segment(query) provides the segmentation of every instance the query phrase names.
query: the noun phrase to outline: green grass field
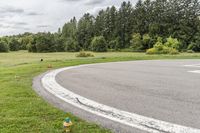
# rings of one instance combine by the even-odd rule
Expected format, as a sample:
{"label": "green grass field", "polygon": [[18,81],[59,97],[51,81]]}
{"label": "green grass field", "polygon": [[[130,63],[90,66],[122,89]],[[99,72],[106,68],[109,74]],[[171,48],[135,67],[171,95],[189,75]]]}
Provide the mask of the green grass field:
{"label": "green grass field", "polygon": [[[21,52],[0,53],[0,133],[31,133],[29,132],[37,133],[41,132],[48,133],[58,133],[62,132],[62,126],[63,120],[67,115],[71,118],[74,124],[72,129],[72,133],[109,133],[110,131],[102,128],[95,124],[89,123],[74,116],[70,113],[66,113],[60,110],[55,108],[46,102],[41,98],[33,91],[31,86],[33,77],[39,75],[39,74],[48,70],[47,66],[50,64],[53,66],[53,69],[68,66],[84,64],[120,61],[140,60],[159,59],[200,59],[200,53],[173,55],[147,55],[143,53],[128,53],[123,52],[103,53],[94,53],[95,57],[85,58],[77,58],[75,55],[78,53],[46,53],[42,54],[34,53],[29,53],[25,51],[19,51]],[[40,62],[40,58],[44,58],[44,62]]]}

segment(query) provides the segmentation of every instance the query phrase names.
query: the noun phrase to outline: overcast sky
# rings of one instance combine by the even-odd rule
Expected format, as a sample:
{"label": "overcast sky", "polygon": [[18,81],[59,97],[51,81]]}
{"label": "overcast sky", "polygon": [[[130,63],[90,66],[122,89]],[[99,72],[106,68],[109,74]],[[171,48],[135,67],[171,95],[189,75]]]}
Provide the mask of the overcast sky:
{"label": "overcast sky", "polygon": [[[30,32],[49,31],[54,32],[66,22],[71,18],[74,16],[78,18],[80,18],[84,13],[88,12],[94,14],[99,10],[108,6],[114,5],[119,8],[120,4],[125,0],[0,0],[0,36],[6,35],[19,34],[17,33]],[[129,0],[134,4],[135,4],[136,0]]]}

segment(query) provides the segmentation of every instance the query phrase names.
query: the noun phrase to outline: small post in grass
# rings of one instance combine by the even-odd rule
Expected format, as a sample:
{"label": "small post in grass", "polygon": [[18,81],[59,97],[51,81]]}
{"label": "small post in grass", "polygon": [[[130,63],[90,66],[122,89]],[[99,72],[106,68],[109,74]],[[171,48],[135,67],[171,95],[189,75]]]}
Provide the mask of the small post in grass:
{"label": "small post in grass", "polygon": [[71,132],[71,128],[73,124],[70,118],[68,117],[66,118],[65,119],[63,124],[64,132],[69,133]]}
{"label": "small post in grass", "polygon": [[54,67],[50,64],[49,63],[47,67],[49,68],[53,68]]}

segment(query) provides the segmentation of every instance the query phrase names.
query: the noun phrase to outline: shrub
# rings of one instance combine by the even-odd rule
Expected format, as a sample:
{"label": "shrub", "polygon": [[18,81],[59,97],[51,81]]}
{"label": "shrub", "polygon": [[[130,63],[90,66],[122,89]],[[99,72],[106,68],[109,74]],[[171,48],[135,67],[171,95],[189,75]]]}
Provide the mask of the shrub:
{"label": "shrub", "polygon": [[149,48],[152,48],[155,43],[154,39],[152,38],[151,37],[149,34],[144,34],[142,37],[140,33],[135,33],[137,34],[133,34],[131,41],[131,46],[129,47],[133,50],[131,51],[143,51]]}
{"label": "shrub", "polygon": [[155,46],[154,44],[154,49],[155,47],[158,51],[162,51],[164,48],[164,44],[163,46],[162,42],[158,42],[160,41],[156,42]]}
{"label": "shrub", "polygon": [[116,50],[118,45],[119,45],[119,42],[116,38],[115,40],[111,40],[109,43],[108,47],[109,49],[113,49]]}
{"label": "shrub", "polygon": [[142,41],[143,43],[143,49],[147,49],[153,47],[153,39],[148,35],[150,34],[144,34],[143,37]]}
{"label": "shrub", "polygon": [[143,49],[142,36],[141,37],[140,33],[135,33],[137,34],[133,34],[131,42],[131,49],[132,49],[136,51],[138,50],[142,50]]}
{"label": "shrub", "polygon": [[177,50],[180,49],[181,44],[176,38],[172,38],[171,35],[168,39],[167,37],[167,43],[166,41],[165,46],[172,48]]}
{"label": "shrub", "polygon": [[171,48],[164,46],[163,47],[163,48],[160,52],[159,50],[159,54],[170,54]]}
{"label": "shrub", "polygon": [[156,54],[157,53],[157,49],[155,48],[150,48],[152,49],[148,49],[146,52],[146,54],[151,54],[149,55]]}
{"label": "shrub", "polygon": [[200,43],[196,43],[192,42],[188,47],[188,50],[191,50],[195,52],[200,52]]}
{"label": "shrub", "polygon": [[94,57],[94,55],[93,54],[82,51],[80,53],[75,56],[78,57]]}
{"label": "shrub", "polygon": [[19,40],[17,40],[13,38],[13,40],[12,38],[9,42],[9,47],[10,51],[18,51],[20,47],[20,45],[18,41]]}
{"label": "shrub", "polygon": [[169,53],[169,54],[174,55],[179,54],[179,51],[175,49],[171,48],[172,49],[168,49],[170,50]]}
{"label": "shrub", "polygon": [[151,54],[149,55],[156,54],[171,54],[172,55],[179,54],[178,50],[164,46],[163,46],[162,50],[158,50],[157,48],[152,48],[147,50],[146,53],[147,54]]}
{"label": "shrub", "polygon": [[182,49],[181,52],[185,53],[185,52],[189,51],[186,49]]}
{"label": "shrub", "polygon": [[65,42],[64,44],[64,39],[60,38],[62,37],[57,36],[53,37],[55,38],[55,48],[57,52],[64,52],[66,47]]}
{"label": "shrub", "polygon": [[107,51],[107,47],[105,38],[102,36],[96,36],[98,37],[94,37],[92,41],[91,46],[92,51],[99,52],[106,52]]}
{"label": "shrub", "polygon": [[192,50],[187,50],[187,53],[196,53]]}
{"label": "shrub", "polygon": [[9,51],[9,47],[7,43],[5,41],[1,40],[0,41],[0,52],[8,52]]}
{"label": "shrub", "polygon": [[65,51],[71,52],[75,52],[80,50],[78,46],[78,42],[76,40],[69,38],[68,38],[66,42]]}
{"label": "shrub", "polygon": [[30,42],[31,44],[32,39],[33,41],[32,35],[24,35],[24,36],[19,38],[18,43],[19,41],[19,49],[22,50],[27,50],[27,46]]}
{"label": "shrub", "polygon": [[27,46],[26,46],[29,52],[33,52],[36,53],[37,52],[36,43],[36,38],[37,37],[33,36],[31,41],[29,42]]}
{"label": "shrub", "polygon": [[160,38],[158,38],[156,43],[153,48],[147,50],[146,53],[149,54],[170,54],[174,55],[175,54],[179,54],[178,50],[174,48],[176,47],[174,46],[177,46],[177,42],[176,45],[172,44],[171,45],[171,40],[169,39],[168,43],[163,44],[162,41],[162,39]]}

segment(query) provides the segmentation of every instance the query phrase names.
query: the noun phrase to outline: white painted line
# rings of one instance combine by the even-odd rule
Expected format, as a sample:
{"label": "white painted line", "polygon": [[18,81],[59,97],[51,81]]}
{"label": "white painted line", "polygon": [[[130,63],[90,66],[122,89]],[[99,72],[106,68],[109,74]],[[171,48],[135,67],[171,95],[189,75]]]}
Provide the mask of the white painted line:
{"label": "white painted line", "polygon": [[187,71],[192,73],[196,73],[200,74],[200,70],[196,70],[192,71]]}
{"label": "white painted line", "polygon": [[200,129],[197,129],[183,126],[166,122],[143,116],[137,114],[131,113],[124,111],[98,103],[76,94],[68,90],[57,83],[55,79],[56,75],[61,72],[67,70],[85,66],[90,66],[88,65],[84,65],[80,66],[70,67],[54,70],[46,74],[42,79],[42,84],[45,89],[57,97],[70,104],[76,107],[86,111],[94,114],[111,120],[117,122],[145,131],[152,133],[200,133]]}
{"label": "white painted line", "polygon": [[186,67],[200,67],[200,64],[193,64],[191,65],[183,65]]}
{"label": "white painted line", "polygon": [[[183,65],[186,67],[192,67],[199,68],[200,66],[200,64],[193,64],[191,65]],[[195,70],[193,71],[189,71],[187,72],[194,73],[200,74],[200,70]]]}

